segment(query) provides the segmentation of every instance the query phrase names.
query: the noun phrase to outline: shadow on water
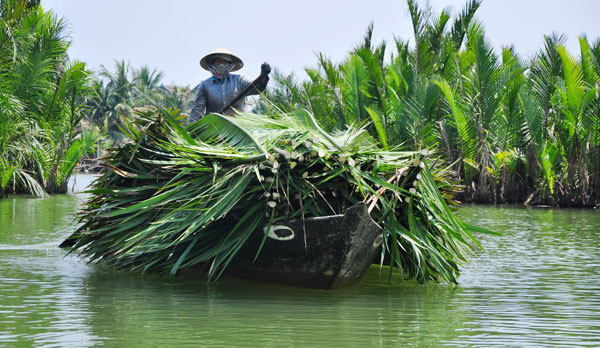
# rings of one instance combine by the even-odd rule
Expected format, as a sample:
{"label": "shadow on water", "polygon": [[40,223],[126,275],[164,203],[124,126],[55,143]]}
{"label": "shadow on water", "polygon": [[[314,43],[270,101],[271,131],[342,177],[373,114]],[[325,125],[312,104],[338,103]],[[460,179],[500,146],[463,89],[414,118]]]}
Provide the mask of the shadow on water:
{"label": "shadow on water", "polygon": [[14,197],[0,202],[0,345],[59,346],[91,346],[104,344],[118,346],[165,346],[169,345],[289,347],[320,346],[377,346],[386,347],[409,346],[564,346],[600,344],[600,264],[599,234],[600,215],[597,211],[524,209],[520,207],[466,206],[460,212],[466,220],[503,232],[503,237],[482,236],[485,253],[477,253],[463,271],[458,287],[441,284],[418,285],[412,282],[385,284],[386,274],[380,275],[374,267],[357,286],[331,291],[303,289],[225,278],[209,286],[198,274],[186,274],[173,280],[164,277],[115,272],[98,265],[89,265],[73,256],[68,256],[55,246],[73,230],[73,213],[82,200],[81,195],[61,195],[42,200]]}

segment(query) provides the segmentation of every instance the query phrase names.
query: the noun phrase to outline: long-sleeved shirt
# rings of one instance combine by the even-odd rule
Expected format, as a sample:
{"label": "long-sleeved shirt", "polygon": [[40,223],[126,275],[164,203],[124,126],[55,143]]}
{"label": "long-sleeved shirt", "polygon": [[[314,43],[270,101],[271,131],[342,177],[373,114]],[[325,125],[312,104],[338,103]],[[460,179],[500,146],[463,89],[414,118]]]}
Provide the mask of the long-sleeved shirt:
{"label": "long-sleeved shirt", "polygon": [[[209,78],[201,82],[197,91],[194,105],[190,114],[189,121],[190,123],[195,121],[210,113],[217,112],[228,103],[251,82],[241,75],[233,74],[228,74],[228,76],[221,80],[214,77]],[[255,95],[263,91],[266,87],[268,80],[268,76],[263,82],[251,89],[247,95]],[[245,111],[245,97],[243,97],[231,107],[237,110]]]}

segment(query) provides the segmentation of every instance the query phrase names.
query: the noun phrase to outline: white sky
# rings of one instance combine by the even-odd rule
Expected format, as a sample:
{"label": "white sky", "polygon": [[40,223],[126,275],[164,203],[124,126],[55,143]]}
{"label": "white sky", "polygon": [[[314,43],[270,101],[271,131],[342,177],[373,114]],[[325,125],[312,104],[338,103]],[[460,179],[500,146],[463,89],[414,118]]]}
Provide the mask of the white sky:
{"label": "white sky", "polygon": [[[341,61],[347,52],[360,42],[370,22],[374,22],[374,38],[377,43],[384,39],[391,44],[394,36],[412,40],[412,30],[405,0],[303,0],[297,1],[255,0],[250,1],[232,0],[227,1],[161,0],[42,0],[43,8],[52,10],[58,15],[66,18],[70,26],[73,43],[69,51],[71,57],[87,62],[89,68],[96,69],[102,64],[112,70],[114,59],[125,59],[135,67],[146,65],[164,72],[163,83],[193,86],[210,75],[197,64],[201,57],[219,46],[225,46],[243,59],[246,66],[239,72],[251,78],[258,76],[261,62],[267,61],[284,73],[294,72],[304,79],[303,67],[316,67],[316,52],[322,52],[335,61]],[[485,0],[475,16],[483,23],[489,40],[498,48],[512,44],[522,56],[528,57],[543,45],[543,35],[554,31],[568,34],[567,48],[577,55],[579,47],[576,37],[584,32],[591,41],[600,37],[600,0]],[[430,0],[431,5],[436,13],[449,5],[455,13],[462,9],[467,0]]]}

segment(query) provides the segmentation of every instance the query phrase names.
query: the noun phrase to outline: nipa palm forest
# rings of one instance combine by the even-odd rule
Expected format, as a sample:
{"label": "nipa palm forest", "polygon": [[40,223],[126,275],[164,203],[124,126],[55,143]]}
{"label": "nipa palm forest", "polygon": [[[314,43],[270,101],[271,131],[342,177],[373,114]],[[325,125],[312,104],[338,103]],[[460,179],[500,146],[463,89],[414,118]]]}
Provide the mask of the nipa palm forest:
{"label": "nipa palm forest", "polygon": [[[600,41],[579,37],[580,52],[573,54],[565,50],[566,37],[554,33],[547,36],[539,53],[525,60],[510,46],[497,52],[486,39],[483,25],[474,18],[482,0],[471,0],[455,15],[446,10],[438,13],[413,1],[407,0],[415,43],[397,37],[392,44],[372,42],[373,25],[369,26],[363,40],[339,63],[319,54],[316,68],[306,68],[308,80],[298,80],[292,75],[275,74],[275,83],[260,98],[252,113],[242,113],[233,118],[212,114],[189,126],[184,122],[192,100],[189,88],[160,85],[161,74],[147,67],[133,69],[123,61],[116,61],[114,73],[105,68],[95,74],[65,54],[69,44],[64,22],[32,1],[2,1],[0,44],[0,153],[2,193],[30,192],[38,195],[66,191],[66,182],[80,156],[98,156],[98,147],[111,147],[104,158],[107,169],[91,189],[92,197],[80,215],[80,227],[67,241],[87,257],[126,269],[176,272],[181,266],[208,265],[211,278],[220,275],[256,227],[286,219],[339,213],[358,201],[366,202],[374,219],[385,227],[382,261],[399,269],[402,275],[422,281],[435,278],[455,283],[459,265],[477,242],[471,232],[487,232],[459,221],[448,208],[463,202],[544,204],[558,206],[594,206],[600,202]],[[203,212],[192,216],[189,211]]]}
{"label": "nipa palm forest", "polygon": [[160,84],[161,74],[145,66],[135,69],[123,61],[116,61],[114,71],[104,68],[96,74],[89,70],[84,63],[68,57],[67,51],[70,44],[68,24],[50,11],[44,11],[36,0],[1,0],[0,5],[0,199],[10,193],[31,193],[41,197],[51,193],[63,193],[67,191],[67,182],[81,156],[97,157],[100,148],[118,144],[125,139],[118,127],[123,127],[123,121],[131,116],[131,110],[148,102],[148,97],[157,100],[166,107],[188,109],[192,100],[191,91],[187,88]]}
{"label": "nipa palm forest", "polygon": [[518,203],[581,207],[600,205],[600,40],[589,41],[585,36],[579,37],[580,52],[568,52],[565,48],[566,37],[553,33],[545,37],[542,48],[532,59],[524,59],[511,47],[505,47],[499,52],[491,46],[485,35],[484,26],[473,17],[482,1],[470,0],[462,11],[453,16],[447,11],[436,13],[410,0],[408,6],[414,32],[414,45],[399,37],[392,44],[371,42],[373,26],[369,27],[362,43],[348,54],[342,62],[336,64],[320,53],[317,67],[305,70],[310,79],[298,82],[293,75],[277,77],[278,85],[263,98],[262,112],[303,108],[310,110],[327,129],[344,128],[346,124],[369,124],[369,130],[384,146],[411,149],[433,149],[439,157],[438,165],[446,165],[454,171],[454,177],[464,188],[458,196],[462,201],[488,203]]}

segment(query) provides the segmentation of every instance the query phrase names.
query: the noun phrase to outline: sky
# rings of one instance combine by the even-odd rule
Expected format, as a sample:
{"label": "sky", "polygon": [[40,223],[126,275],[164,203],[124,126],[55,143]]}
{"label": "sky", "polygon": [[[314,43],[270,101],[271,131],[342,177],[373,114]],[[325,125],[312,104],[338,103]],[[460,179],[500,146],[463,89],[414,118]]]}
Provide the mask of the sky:
{"label": "sky", "polygon": [[[374,22],[374,39],[377,43],[385,39],[390,45],[395,37],[412,40],[412,28],[405,0],[311,0],[295,1],[257,0],[247,1],[237,0],[221,1],[189,0],[42,0],[42,5],[46,10],[50,9],[68,22],[72,44],[69,50],[70,57],[87,63],[89,68],[97,71],[102,64],[112,71],[115,60],[125,59],[135,68],[145,65],[163,72],[163,83],[194,86],[211,75],[199,67],[199,60],[217,47],[224,46],[243,59],[246,66],[239,72],[251,79],[260,74],[260,64],[265,61],[284,73],[294,73],[300,78],[306,78],[303,68],[316,66],[319,51],[335,62],[343,60],[348,51],[361,42],[369,23]],[[567,47],[574,55],[579,51],[578,36],[585,33],[590,40],[600,39],[600,0],[484,0],[475,17],[483,23],[488,40],[498,49],[512,44],[522,57],[530,57],[542,47],[544,35],[554,32],[565,33],[568,37]],[[429,5],[437,13],[448,6],[457,14],[464,6],[467,0],[430,0]],[[417,1],[423,6],[427,1]]]}

